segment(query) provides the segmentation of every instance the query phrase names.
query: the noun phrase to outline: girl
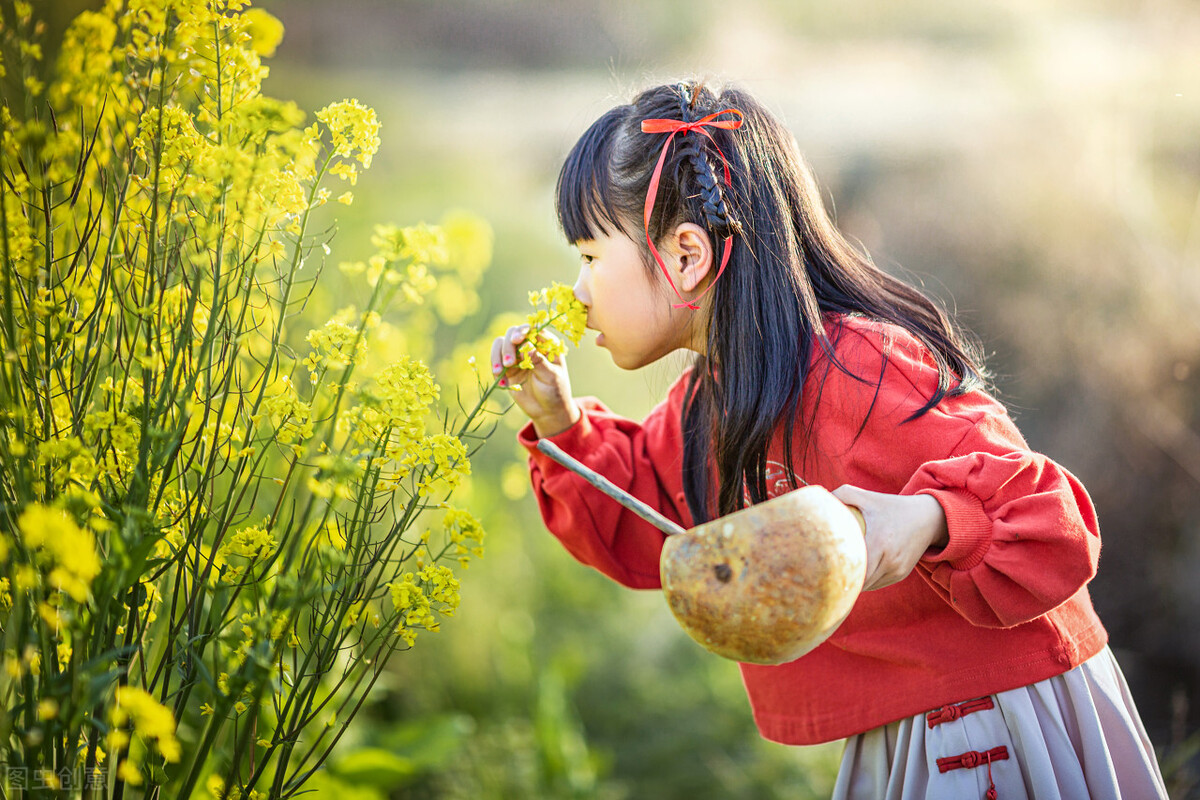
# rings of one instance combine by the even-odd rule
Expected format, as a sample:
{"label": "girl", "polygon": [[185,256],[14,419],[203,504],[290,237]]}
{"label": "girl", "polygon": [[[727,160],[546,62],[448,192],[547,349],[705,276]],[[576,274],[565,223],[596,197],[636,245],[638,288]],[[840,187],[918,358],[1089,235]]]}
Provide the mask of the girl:
{"label": "girl", "polygon": [[793,745],[847,738],[835,798],[1165,798],[1156,759],[1085,587],[1095,573],[1100,545],[1093,505],[1074,475],[1028,447],[1001,405],[985,392],[985,371],[975,348],[931,299],[881,271],[834,229],[792,136],[759,104],[744,92],[689,83],[653,88],[598,118],[571,151],[559,176],[556,207],[563,231],[583,259],[574,294],[588,309],[588,325],[619,367],[634,370],[682,347],[696,352],[695,361],[642,423],[620,418],[595,399],[572,397],[565,362],[533,356],[531,369],[519,368],[517,352],[526,328],[513,328],[493,343],[493,366],[531,421],[519,437],[529,449],[532,481],[546,525],[576,558],[630,587],[658,588],[662,534],[535,450],[538,437],[550,437],[565,451],[687,527],[808,484],[822,484],[865,516],[868,563],[864,590],[842,627],[812,652],[784,666],[741,665],[755,720],[764,737]]}

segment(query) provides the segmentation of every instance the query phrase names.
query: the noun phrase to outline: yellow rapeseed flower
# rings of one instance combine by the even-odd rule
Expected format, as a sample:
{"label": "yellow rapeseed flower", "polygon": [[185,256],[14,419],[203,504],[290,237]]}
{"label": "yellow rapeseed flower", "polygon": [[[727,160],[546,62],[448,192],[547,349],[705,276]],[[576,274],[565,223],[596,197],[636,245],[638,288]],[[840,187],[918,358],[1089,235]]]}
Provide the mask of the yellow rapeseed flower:
{"label": "yellow rapeseed flower", "polygon": [[162,756],[168,763],[177,763],[181,756],[181,748],[176,735],[176,725],[172,712],[144,690],[130,686],[119,686],[116,691],[114,703],[109,712],[109,721],[116,732],[128,727],[144,740],[155,745]]}
{"label": "yellow rapeseed flower", "polygon": [[555,282],[548,288],[529,293],[529,300],[536,310],[525,319],[531,333],[518,349],[521,358],[517,366],[526,369],[532,369],[532,353],[538,352],[548,359],[554,360],[566,350],[558,339],[542,333],[549,328],[555,328],[574,344],[578,345],[586,328],[587,308],[575,297],[571,286]]}
{"label": "yellow rapeseed flower", "polygon": [[241,17],[245,25],[244,31],[250,35],[250,48],[261,56],[268,57],[273,56],[284,35],[284,27],[278,18],[261,8],[250,8],[243,12]]}
{"label": "yellow rapeseed flower", "polygon": [[94,537],[90,532],[80,528],[64,512],[35,503],[27,506],[18,519],[18,528],[27,547],[37,552],[38,561],[49,570],[49,585],[68,594],[77,602],[85,602],[91,583],[100,570],[100,562],[96,552]]}
{"label": "yellow rapeseed flower", "polygon": [[330,319],[322,328],[310,331],[306,338],[312,349],[304,364],[310,369],[310,381],[316,385],[326,370],[339,370],[349,366],[359,364],[365,356],[367,349],[366,337],[359,328],[345,323],[338,319]]}
{"label": "yellow rapeseed flower", "polygon": [[316,116],[326,127],[331,135],[334,154],[344,158],[356,158],[364,168],[370,167],[373,156],[377,151],[380,143],[379,134],[380,125],[374,110],[361,104],[355,98],[333,103],[317,112]]}
{"label": "yellow rapeseed flower", "polygon": [[225,556],[235,555],[247,558],[257,558],[261,560],[269,558],[276,548],[276,542],[271,533],[261,527],[251,526],[237,531],[227,538],[220,550],[221,554]]}
{"label": "yellow rapeseed flower", "polygon": [[418,448],[420,454],[421,462],[431,468],[427,470],[418,487],[418,493],[423,496],[431,493],[441,487],[450,492],[457,488],[464,477],[470,474],[470,465],[466,447],[457,437],[447,433],[437,433],[425,439]]}
{"label": "yellow rapeseed flower", "polygon": [[118,767],[117,774],[120,779],[131,786],[141,786],[143,779],[140,769],[130,759],[126,759],[121,761]]}
{"label": "yellow rapeseed flower", "polygon": [[412,447],[424,438],[425,420],[432,405],[438,397],[439,389],[425,363],[404,354],[377,374],[373,385],[361,391],[362,404],[352,409],[348,415],[351,424],[350,431],[355,440],[362,444],[383,446],[387,457],[397,462],[407,470],[419,461]]}
{"label": "yellow rapeseed flower", "polygon": [[354,163],[344,162],[337,162],[330,167],[329,172],[342,179],[348,181],[351,186],[356,185],[358,177],[358,171],[357,167]]}
{"label": "yellow rapeseed flower", "polygon": [[470,538],[481,542],[485,535],[480,521],[467,511],[461,509],[449,508],[443,518],[443,525],[450,534],[453,541]]}

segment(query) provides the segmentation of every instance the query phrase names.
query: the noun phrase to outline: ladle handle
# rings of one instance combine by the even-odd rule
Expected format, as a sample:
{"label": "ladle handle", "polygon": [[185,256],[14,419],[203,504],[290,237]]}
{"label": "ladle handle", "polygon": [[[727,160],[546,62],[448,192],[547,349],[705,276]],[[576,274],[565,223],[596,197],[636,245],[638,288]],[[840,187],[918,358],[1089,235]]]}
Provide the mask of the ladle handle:
{"label": "ladle handle", "polygon": [[590,484],[666,534],[671,535],[685,533],[685,529],[665,517],[654,509],[618,487],[606,478],[565,453],[555,444],[545,439],[540,439],[537,444],[538,449],[567,469],[580,476]]}

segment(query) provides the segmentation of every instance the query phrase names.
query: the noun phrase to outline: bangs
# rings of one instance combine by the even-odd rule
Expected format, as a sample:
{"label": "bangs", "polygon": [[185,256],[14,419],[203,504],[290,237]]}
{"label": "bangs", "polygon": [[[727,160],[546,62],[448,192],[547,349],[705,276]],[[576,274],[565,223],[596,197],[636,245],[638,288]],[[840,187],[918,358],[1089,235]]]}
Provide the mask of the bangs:
{"label": "bangs", "polygon": [[625,106],[612,109],[593,123],[570,151],[561,169],[556,189],[556,210],[561,229],[570,244],[623,230],[611,190],[612,182],[610,172],[612,150],[617,128],[629,107]]}

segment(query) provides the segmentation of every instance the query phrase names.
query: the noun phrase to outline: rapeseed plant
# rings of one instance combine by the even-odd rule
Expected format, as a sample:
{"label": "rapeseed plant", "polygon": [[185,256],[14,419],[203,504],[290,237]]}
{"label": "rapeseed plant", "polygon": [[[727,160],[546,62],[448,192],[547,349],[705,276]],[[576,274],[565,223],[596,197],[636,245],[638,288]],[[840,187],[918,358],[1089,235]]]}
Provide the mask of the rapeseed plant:
{"label": "rapeseed plant", "polygon": [[[262,95],[263,63],[283,34],[278,20],[240,0],[108,0],[69,25],[54,64],[44,62],[34,4],[19,0],[2,6],[0,146],[0,759],[2,794],[108,797],[291,797],[321,767],[390,660],[460,607],[458,569],[482,555],[484,527],[450,500],[470,474],[470,457],[489,433],[484,421],[499,413],[497,382],[471,370],[478,399],[449,408],[426,363],[395,348],[427,334],[433,311],[453,324],[480,306],[476,292],[491,251],[479,221],[456,214],[442,227],[380,225],[372,239],[374,256],[341,267],[361,276],[365,300],[304,335],[295,328],[331,247],[308,229],[315,209],[353,195],[321,185],[331,177],[352,188],[379,148],[380,125],[373,110],[353,99],[329,104],[308,126],[296,105]],[[561,344],[544,330],[554,325],[577,343],[585,314],[566,286],[537,292],[530,344],[552,355]],[[378,345],[386,363],[368,364]],[[427,315],[406,327],[404,313]]]}

